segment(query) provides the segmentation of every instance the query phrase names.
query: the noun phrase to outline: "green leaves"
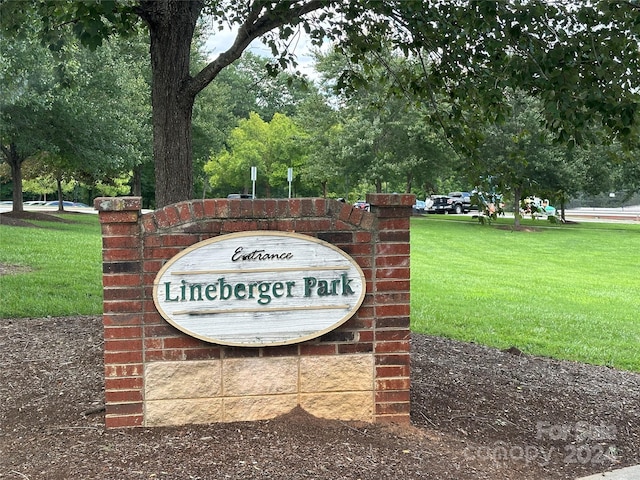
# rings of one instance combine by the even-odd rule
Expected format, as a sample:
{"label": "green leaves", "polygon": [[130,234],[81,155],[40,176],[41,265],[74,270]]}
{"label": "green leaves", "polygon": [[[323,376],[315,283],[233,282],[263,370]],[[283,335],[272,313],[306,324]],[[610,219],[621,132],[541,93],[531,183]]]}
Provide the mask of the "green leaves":
{"label": "green leaves", "polygon": [[144,58],[135,63],[130,60],[130,54],[136,50],[136,42],[114,41],[94,51],[81,48],[74,42],[66,44],[62,52],[55,53],[43,46],[34,38],[12,38],[0,37],[0,48],[3,52],[0,80],[6,93],[0,100],[0,138],[3,145],[15,145],[22,159],[32,158],[37,165],[31,171],[33,176],[51,174],[57,179],[74,179],[92,185],[101,180],[110,180],[131,169],[150,153],[150,135],[148,93]]}
{"label": "green leaves", "polygon": [[[427,59],[429,68],[420,73],[423,85],[428,84],[432,90],[414,88],[418,83],[409,80],[406,84],[413,93],[427,97],[436,91],[448,96],[453,106],[451,113],[454,119],[460,120],[461,104],[476,105],[495,119],[503,118],[505,87],[519,88],[544,99],[546,123],[562,141],[583,141],[585,129],[597,122],[609,130],[611,135],[629,135],[637,120],[640,86],[640,9],[628,2],[595,2],[563,3],[535,0],[527,2],[507,2],[473,1],[424,3],[407,1],[364,3],[381,16],[358,13],[353,5],[348,9],[358,29],[373,33],[363,39],[353,30],[344,25],[346,40],[343,45],[353,61],[364,65],[375,60],[365,54],[378,46],[377,36],[384,37],[390,49]],[[359,87],[373,80],[365,66],[356,74],[343,75],[343,85],[351,83]]]}
{"label": "green leaves", "polygon": [[4,30],[13,34],[22,35],[28,30],[34,28],[39,34],[43,43],[54,51],[59,51],[68,41],[67,37],[70,32],[85,46],[94,49],[101,45],[105,39],[115,35],[128,36],[136,33],[136,26],[139,20],[134,8],[137,2],[130,0],[116,2],[112,0],[40,0],[36,2],[4,2],[0,7],[1,26]]}
{"label": "green leaves", "polygon": [[[625,136],[633,140],[637,130],[640,99],[640,10],[636,1],[550,2],[546,0],[510,1],[463,0],[455,1],[395,0],[252,0],[193,0],[157,2],[126,0],[39,0],[35,2],[4,2],[0,4],[0,28],[13,35],[29,36],[32,28],[66,66],[58,69],[61,79],[72,80],[67,64],[71,36],[95,50],[108,38],[135,33],[141,18],[150,27],[152,39],[164,38],[168,42],[154,52],[154,65],[163,65],[157,72],[173,72],[178,63],[182,69],[156,96],[154,106],[159,119],[172,98],[185,106],[247,47],[252,39],[267,35],[266,41],[275,58],[268,66],[270,74],[295,65],[296,59],[287,51],[300,31],[305,31],[317,45],[326,39],[348,58],[348,65],[335,80],[342,89],[356,97],[367,85],[377,87],[377,105],[385,106],[384,96],[403,96],[420,105],[431,105],[446,98],[440,111],[427,113],[449,131],[472,135],[472,142],[481,141],[473,129],[481,114],[498,123],[507,118],[509,88],[523,90],[542,99],[543,119],[561,143],[583,143],[594,123],[602,126],[611,139]],[[238,40],[228,53],[193,73],[187,64],[190,30],[201,11],[211,15],[215,24],[238,27]],[[176,165],[192,165],[189,134],[174,135],[176,129],[166,129],[157,144],[176,146],[176,155],[157,149],[158,172],[175,170]],[[386,52],[400,53],[410,60],[408,68],[385,64]],[[186,175],[178,191],[170,195],[171,200],[191,193],[186,188],[190,180]],[[189,125],[181,125],[181,132],[189,131]],[[162,189],[170,190],[171,184],[162,183]],[[386,71],[386,76],[380,74],[380,64]],[[167,35],[177,30],[184,35]]]}
{"label": "green leaves", "polygon": [[289,167],[300,167],[306,154],[303,145],[304,132],[287,116],[276,113],[270,122],[266,122],[253,112],[248,119],[241,120],[237,128],[232,131],[226,143],[229,147],[213,157],[205,165],[205,171],[210,177],[210,183],[215,188],[226,186],[231,190],[227,193],[251,191],[250,172],[251,167],[255,166],[258,170],[259,189],[258,196],[270,198],[276,189],[283,189],[286,184],[286,172]]}

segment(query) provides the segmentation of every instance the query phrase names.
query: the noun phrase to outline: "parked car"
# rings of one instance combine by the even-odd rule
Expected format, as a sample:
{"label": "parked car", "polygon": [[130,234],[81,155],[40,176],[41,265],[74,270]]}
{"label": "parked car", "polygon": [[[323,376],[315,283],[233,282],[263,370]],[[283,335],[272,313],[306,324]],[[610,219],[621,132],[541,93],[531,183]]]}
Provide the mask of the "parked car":
{"label": "parked car", "polygon": [[[46,202],[43,206],[48,207],[59,207],[59,202],[60,201],[56,200],[54,201],[50,201]],[[74,202],[68,201],[63,201],[63,207],[73,207],[77,206]]]}
{"label": "parked car", "polygon": [[442,197],[446,197],[443,195],[431,195],[426,202],[426,212],[429,213],[437,213],[441,209],[436,210],[436,202],[437,200],[439,204],[440,202],[439,198],[440,199]]}
{"label": "parked car", "polygon": [[466,201],[470,204],[471,198],[471,193],[469,192],[450,192],[447,196],[454,197],[459,197]]}
{"label": "parked car", "polygon": [[[93,208],[86,204],[81,202],[63,201],[63,207],[65,208],[69,207],[78,208]],[[51,207],[59,207],[59,200],[54,201],[40,202],[36,202],[32,205],[38,206]]]}
{"label": "parked car", "polygon": [[472,201],[472,194],[469,192],[463,191],[465,192],[450,192],[448,196],[456,199],[460,199],[462,203],[463,211],[465,213],[469,212],[473,208]]}
{"label": "parked car", "polygon": [[226,197],[229,199],[253,199],[253,195],[252,194],[234,193],[235,194],[230,194]]}
{"label": "parked car", "polygon": [[416,214],[424,214],[426,209],[426,201],[416,200],[416,202],[413,207],[413,213]]}
{"label": "parked car", "polygon": [[353,207],[356,208],[368,211],[370,211],[370,204],[363,200],[359,200],[353,204]]}
{"label": "parked car", "polygon": [[428,213],[430,208],[433,206],[433,200],[431,197],[427,197],[425,200],[425,213]]}

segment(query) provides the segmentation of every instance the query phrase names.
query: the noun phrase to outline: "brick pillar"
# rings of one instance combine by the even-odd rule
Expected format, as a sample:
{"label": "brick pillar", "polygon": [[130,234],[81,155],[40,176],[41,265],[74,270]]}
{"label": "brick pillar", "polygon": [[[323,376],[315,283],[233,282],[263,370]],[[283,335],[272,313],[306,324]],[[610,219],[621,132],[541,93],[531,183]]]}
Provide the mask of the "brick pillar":
{"label": "brick pillar", "polygon": [[120,197],[118,198],[97,198],[93,204],[99,213],[103,239],[103,284],[104,292],[103,315],[104,337],[106,428],[141,426],[143,422],[143,294],[141,234],[138,222],[141,209],[141,197]]}
{"label": "brick pillar", "polygon": [[377,218],[377,225],[373,271],[373,289],[375,310],[374,351],[376,375],[375,388],[375,422],[409,423],[410,419],[410,219],[416,196],[405,194],[368,194],[367,201],[371,206],[371,211]]}

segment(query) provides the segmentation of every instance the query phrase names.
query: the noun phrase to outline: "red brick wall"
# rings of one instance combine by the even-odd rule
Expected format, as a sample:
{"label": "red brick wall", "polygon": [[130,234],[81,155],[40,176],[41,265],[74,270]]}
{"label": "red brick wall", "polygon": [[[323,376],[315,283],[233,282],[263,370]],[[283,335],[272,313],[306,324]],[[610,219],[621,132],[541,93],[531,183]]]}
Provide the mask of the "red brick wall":
{"label": "red brick wall", "polygon": [[[408,422],[410,409],[410,300],[409,225],[414,195],[371,194],[367,196],[372,212],[366,212],[333,200],[321,199],[193,200],[179,203],[142,215],[140,197],[97,198],[94,205],[99,211],[103,237],[103,260],[106,426],[110,428],[142,426],[144,421],[143,396],[143,365],[148,362],[172,360],[194,360],[257,356],[330,355],[371,352],[376,360],[374,421]],[[156,310],[152,295],[154,278],[164,263],[190,245],[215,236],[249,230],[277,230],[306,234],[334,244],[352,257],[361,267],[365,275],[367,291],[363,304],[353,317],[337,329],[317,339],[287,346],[256,348],[225,347],[204,342],[180,332],[164,320]]]}

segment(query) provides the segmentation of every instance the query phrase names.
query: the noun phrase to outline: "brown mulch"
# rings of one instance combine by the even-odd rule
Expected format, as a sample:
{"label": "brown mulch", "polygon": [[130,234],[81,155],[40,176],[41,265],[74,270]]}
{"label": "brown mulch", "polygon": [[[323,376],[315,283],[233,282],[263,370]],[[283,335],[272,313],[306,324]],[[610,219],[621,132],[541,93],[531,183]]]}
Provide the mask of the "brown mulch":
{"label": "brown mulch", "polygon": [[[35,221],[60,222],[63,223],[72,223],[68,220],[57,216],[53,214],[29,211],[17,212],[9,211],[11,212],[0,213],[0,225],[27,227],[36,227],[36,225],[30,222]],[[58,213],[74,213],[72,212],[62,211],[64,212],[55,212]]]}
{"label": "brown mulch", "polygon": [[270,421],[147,429],[104,430],[104,404],[101,317],[67,317],[63,318],[0,319],[0,478],[5,479],[347,479],[572,479],[584,475],[640,463],[640,374],[525,355],[516,349],[505,352],[486,347],[422,335],[412,336],[412,426],[388,426],[320,420],[298,410]]}

